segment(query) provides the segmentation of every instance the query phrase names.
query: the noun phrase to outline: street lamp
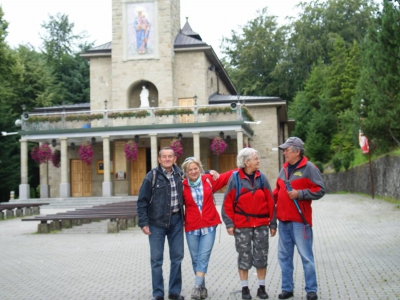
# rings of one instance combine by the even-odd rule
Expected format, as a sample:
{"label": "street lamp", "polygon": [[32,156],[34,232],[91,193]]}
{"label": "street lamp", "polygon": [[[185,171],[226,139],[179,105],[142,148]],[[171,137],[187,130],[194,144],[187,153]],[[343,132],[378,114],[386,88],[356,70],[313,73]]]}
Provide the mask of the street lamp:
{"label": "street lamp", "polygon": [[198,98],[196,94],[193,98],[194,98],[194,103],[197,107],[197,100]]}
{"label": "street lamp", "polygon": [[105,110],[107,110],[107,106],[108,102],[109,101],[105,100],[104,101]]}

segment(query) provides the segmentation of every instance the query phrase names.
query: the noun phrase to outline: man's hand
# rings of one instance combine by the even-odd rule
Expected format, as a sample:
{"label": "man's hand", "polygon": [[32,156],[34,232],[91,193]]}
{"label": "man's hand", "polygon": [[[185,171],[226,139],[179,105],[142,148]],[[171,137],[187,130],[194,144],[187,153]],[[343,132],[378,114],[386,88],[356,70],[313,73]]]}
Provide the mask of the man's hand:
{"label": "man's hand", "polygon": [[209,174],[212,175],[214,181],[218,179],[220,175],[217,171],[213,170],[211,170],[210,169]]}
{"label": "man's hand", "polygon": [[292,199],[298,199],[299,194],[298,191],[299,190],[295,190],[293,189],[292,191],[288,191],[289,198]]}
{"label": "man's hand", "polygon": [[234,228],[227,228],[227,231],[229,235],[234,235]]}
{"label": "man's hand", "polygon": [[270,228],[270,236],[273,237],[276,235],[276,231],[278,230]]}
{"label": "man's hand", "polygon": [[149,229],[149,226],[146,226],[142,227],[142,232],[147,235],[151,235],[151,233]]}

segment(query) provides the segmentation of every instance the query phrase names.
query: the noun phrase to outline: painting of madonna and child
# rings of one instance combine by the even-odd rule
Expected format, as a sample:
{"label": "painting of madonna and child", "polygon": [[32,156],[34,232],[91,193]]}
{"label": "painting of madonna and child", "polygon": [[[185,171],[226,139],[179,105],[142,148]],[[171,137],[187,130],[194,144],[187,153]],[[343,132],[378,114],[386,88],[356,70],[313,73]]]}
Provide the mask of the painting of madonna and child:
{"label": "painting of madonna and child", "polygon": [[126,4],[127,36],[127,54],[128,58],[140,58],[140,56],[150,55],[154,55],[155,35],[155,5],[153,1],[149,3],[130,3]]}

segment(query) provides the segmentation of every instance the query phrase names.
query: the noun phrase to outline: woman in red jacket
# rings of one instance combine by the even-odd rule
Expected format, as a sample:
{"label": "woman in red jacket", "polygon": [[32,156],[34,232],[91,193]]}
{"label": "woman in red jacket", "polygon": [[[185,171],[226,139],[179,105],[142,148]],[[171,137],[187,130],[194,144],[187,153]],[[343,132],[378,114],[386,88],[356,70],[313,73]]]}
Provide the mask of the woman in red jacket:
{"label": "woman in red jacket", "polygon": [[[260,161],[256,150],[252,148],[245,148],[238,152],[237,158],[238,174],[235,173],[231,178],[226,189],[224,202],[222,208],[222,216],[229,235],[234,235],[236,250],[238,253],[238,266],[242,289],[242,299],[252,299],[248,286],[248,271],[253,265],[257,270],[257,274],[259,287],[257,293],[257,297],[261,299],[267,299],[268,295],[265,289],[265,282],[269,243],[268,228],[270,232],[271,237],[275,235],[277,226],[275,212],[275,206],[270,185],[265,175],[259,171],[259,165]],[[239,190],[237,194],[237,187]]]}
{"label": "woman in red jacket", "polygon": [[208,297],[208,292],[205,286],[205,282],[204,277],[207,272],[208,265],[216,234],[216,228],[221,222],[219,214],[215,206],[214,193],[226,185],[233,171],[222,174],[214,181],[212,176],[204,173],[201,162],[194,157],[187,157],[182,165],[182,170],[186,173],[186,178],[183,182],[183,196],[185,208],[185,227],[186,237],[192,261],[193,269],[195,273],[195,285],[191,294],[191,299],[198,300]]}

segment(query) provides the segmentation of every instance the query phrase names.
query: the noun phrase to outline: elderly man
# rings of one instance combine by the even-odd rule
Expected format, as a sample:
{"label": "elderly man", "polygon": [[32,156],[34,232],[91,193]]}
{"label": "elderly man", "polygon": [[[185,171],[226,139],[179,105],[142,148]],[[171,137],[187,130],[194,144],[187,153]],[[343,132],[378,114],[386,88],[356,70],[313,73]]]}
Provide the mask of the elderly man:
{"label": "elderly man", "polygon": [[182,286],[181,262],[184,256],[183,215],[182,180],[182,172],[175,164],[176,158],[174,149],[167,147],[160,150],[158,160],[159,166],[151,170],[146,176],[140,189],[137,204],[137,209],[139,221],[138,224],[141,228],[144,234],[149,235],[152,280],[153,300],[164,300],[164,284],[162,267],[164,250],[165,239],[167,236],[169,247],[169,251],[171,262],[170,267],[169,290],[168,299],[179,300],[185,299],[180,295]]}
{"label": "elderly man", "polygon": [[293,297],[294,284],[293,277],[293,264],[294,246],[296,246],[302,260],[305,278],[305,289],[307,293],[307,300],[313,300],[318,299],[317,292],[317,283],[314,259],[312,247],[313,242],[312,223],[312,211],[311,206],[312,200],[319,200],[325,193],[324,186],[320,172],[316,166],[310,162],[304,155],[304,145],[302,140],[297,137],[290,137],[286,142],[278,147],[282,150],[286,160],[276,182],[276,187],[273,193],[276,202],[277,216],[279,223],[278,230],[279,234],[278,255],[278,259],[282,272],[282,292],[279,296],[279,299],[287,299]]}

